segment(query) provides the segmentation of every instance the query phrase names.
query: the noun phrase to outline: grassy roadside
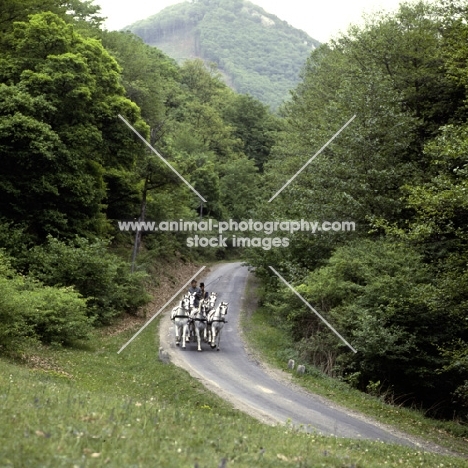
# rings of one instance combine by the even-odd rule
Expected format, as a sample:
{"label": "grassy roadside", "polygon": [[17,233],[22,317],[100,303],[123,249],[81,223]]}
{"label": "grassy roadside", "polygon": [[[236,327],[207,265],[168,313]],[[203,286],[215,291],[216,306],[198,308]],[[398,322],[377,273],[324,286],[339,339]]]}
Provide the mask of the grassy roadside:
{"label": "grassy roadside", "polygon": [[382,423],[390,425],[400,430],[438,444],[463,455],[468,457],[468,447],[467,428],[456,423],[439,421],[424,417],[422,412],[397,406],[388,405],[378,398],[363,393],[336,379],[331,378],[314,369],[309,368],[304,376],[287,369],[288,350],[292,350],[294,345],[287,333],[272,326],[269,320],[268,310],[261,307],[257,308],[256,299],[260,285],[257,279],[251,275],[248,282],[241,318],[241,324],[246,342],[262,360],[273,367],[286,371],[290,374],[293,382],[314,393],[323,396],[336,403],[352,410],[365,414]]}
{"label": "grassy roadside", "polygon": [[0,467],[211,467],[226,466],[255,467],[417,467],[462,467],[467,465],[463,460],[415,451],[407,448],[378,443],[329,438],[298,432],[290,428],[266,426],[231,407],[175,366],[161,363],[157,357],[156,323],[147,329],[119,356],[116,351],[133,335],[135,327],[109,337],[96,334],[91,347],[76,350],[44,348],[37,349],[27,365],[0,358]]}

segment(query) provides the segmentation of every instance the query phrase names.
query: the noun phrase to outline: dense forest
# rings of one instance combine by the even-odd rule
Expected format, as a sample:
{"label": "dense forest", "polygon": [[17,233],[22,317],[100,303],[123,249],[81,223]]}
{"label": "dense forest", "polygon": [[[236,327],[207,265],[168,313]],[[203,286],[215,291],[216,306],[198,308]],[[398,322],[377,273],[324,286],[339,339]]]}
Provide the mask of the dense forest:
{"label": "dense forest", "polygon": [[[88,2],[52,0],[7,0],[0,13],[0,290],[0,354],[15,354],[36,343],[71,346],[89,337],[94,327],[109,325],[124,313],[133,314],[150,299],[146,289],[151,277],[151,264],[162,259],[233,255],[232,248],[197,251],[188,248],[182,233],[144,233],[133,273],[129,263],[136,236],[118,230],[118,220],[225,219],[271,221],[355,221],[355,232],[297,232],[289,235],[289,248],[246,248],[242,254],[263,281],[262,307],[268,308],[271,321],[294,339],[291,353],[355,387],[394,402],[422,407],[432,416],[468,420],[468,291],[467,170],[468,4],[464,1],[402,4],[397,13],[373,16],[367,23],[312,51],[303,68],[300,82],[278,117],[252,96],[231,91],[215,66],[207,67],[200,59],[179,64],[130,32],[104,32],[98,8]],[[272,265],[358,350],[354,355],[271,273]],[[207,200],[205,205],[123,124],[118,115],[124,116]],[[270,204],[269,198],[354,114],[357,118]]]}
{"label": "dense forest", "polygon": [[140,257],[132,273],[129,263],[135,234],[118,231],[118,220],[145,220],[197,219],[201,202],[117,117],[122,115],[168,159],[209,200],[202,209],[205,216],[243,218],[254,205],[259,172],[269,154],[278,122],[261,103],[248,96],[235,94],[223,83],[216,69],[207,69],[201,61],[187,62],[182,66],[130,33],[102,31],[98,9],[87,2],[36,1],[24,2],[10,0],[0,14],[0,155],[2,163],[0,174],[0,239],[1,249],[0,352],[19,351],[28,343],[72,344],[89,336],[91,327],[109,324],[124,312],[133,313],[150,298],[146,291],[154,259],[179,257],[190,259],[191,253],[181,237],[162,232],[144,236]]}
{"label": "dense forest", "polygon": [[[295,352],[315,365],[361,389],[399,403],[421,405],[431,415],[466,418],[468,411],[468,295],[467,126],[468,2],[443,1],[435,5],[422,2],[401,5],[397,13],[373,16],[363,27],[353,27],[344,35],[312,52],[291,102],[285,105],[283,125],[264,172],[265,201],[269,199],[353,114],[357,116],[350,126],[275,199],[258,207],[258,219],[337,221],[355,221],[356,232],[298,232],[291,236],[290,248],[265,251],[258,249],[247,252],[251,263],[265,280],[266,292],[263,300],[277,326],[286,327],[296,343]],[[359,351],[354,354],[270,272],[271,264]]]}
{"label": "dense forest", "polygon": [[216,64],[229,84],[239,93],[249,94],[276,110],[284,100],[289,98],[289,91],[298,84],[300,71],[311,50],[318,47],[319,43],[304,32],[296,29],[252,3],[242,0],[199,0],[191,2],[184,2],[168,7],[156,15],[135,23],[127,28],[149,44],[159,48],[180,61],[188,58],[199,57],[208,63],[212,62]]}

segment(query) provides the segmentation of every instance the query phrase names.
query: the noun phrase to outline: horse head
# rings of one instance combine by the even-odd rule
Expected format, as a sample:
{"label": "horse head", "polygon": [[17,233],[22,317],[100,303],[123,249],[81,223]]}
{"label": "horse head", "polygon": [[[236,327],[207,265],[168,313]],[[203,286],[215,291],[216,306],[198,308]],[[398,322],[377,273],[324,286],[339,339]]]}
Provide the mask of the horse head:
{"label": "horse head", "polygon": [[171,320],[172,320],[178,315],[185,315],[183,314],[190,311],[190,300],[188,296],[188,294],[185,294],[182,299],[179,303],[179,305],[173,308],[171,314]]}
{"label": "horse head", "polygon": [[190,308],[193,308],[195,303],[196,295],[196,294],[194,291],[193,293],[189,292],[183,297],[187,297],[187,300],[188,298]]}
{"label": "horse head", "polygon": [[228,311],[228,307],[229,303],[223,301],[218,307],[219,312],[223,315],[226,315]]}
{"label": "horse head", "polygon": [[214,308],[216,303],[217,297],[217,293],[215,292],[211,292],[210,297],[209,295],[208,300],[210,308]]}
{"label": "horse head", "polygon": [[187,294],[186,294],[181,301],[180,306],[183,310],[188,311],[190,310],[190,300]]}
{"label": "horse head", "polygon": [[206,316],[210,309],[210,303],[208,299],[201,299],[199,303],[199,310],[202,314]]}

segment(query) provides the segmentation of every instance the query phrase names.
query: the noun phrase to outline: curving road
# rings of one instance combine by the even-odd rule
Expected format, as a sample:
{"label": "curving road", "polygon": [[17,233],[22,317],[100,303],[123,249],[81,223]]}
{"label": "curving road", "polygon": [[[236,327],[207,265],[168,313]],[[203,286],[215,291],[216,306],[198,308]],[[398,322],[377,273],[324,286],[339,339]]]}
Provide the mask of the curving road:
{"label": "curving road", "polygon": [[220,351],[212,350],[206,342],[202,344],[203,352],[199,353],[194,342],[188,343],[187,348],[183,350],[175,346],[173,327],[167,315],[162,319],[160,330],[161,345],[167,350],[173,363],[188,370],[191,375],[200,380],[211,390],[228,400],[236,407],[267,423],[284,423],[289,421],[297,425],[304,425],[307,430],[340,437],[370,439],[416,447],[426,446],[401,433],[339,407],[323,398],[306,392],[265,369],[246,353],[239,331],[239,313],[241,309],[249,270],[238,263],[217,265],[204,280],[207,291],[217,291],[219,300],[229,301],[228,322],[224,327],[221,338]]}

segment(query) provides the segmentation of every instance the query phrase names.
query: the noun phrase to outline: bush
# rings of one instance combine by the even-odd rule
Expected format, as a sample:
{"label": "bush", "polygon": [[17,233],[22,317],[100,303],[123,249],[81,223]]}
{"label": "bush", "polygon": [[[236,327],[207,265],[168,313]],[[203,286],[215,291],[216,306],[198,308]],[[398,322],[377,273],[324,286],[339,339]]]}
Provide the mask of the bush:
{"label": "bush", "polygon": [[448,360],[440,352],[461,333],[456,318],[437,304],[439,295],[431,268],[423,262],[422,256],[409,246],[383,241],[360,240],[339,248],[334,252],[327,265],[309,274],[302,285],[297,288],[337,329],[358,350],[357,354],[350,353],[338,339],[325,329],[331,340],[324,342],[317,338],[324,328],[315,316],[303,307],[290,313],[290,317],[296,325],[296,329],[312,330],[311,335],[303,335],[307,342],[317,346],[309,348],[313,351],[320,349],[321,353],[336,353],[336,365],[346,375],[353,375],[354,383],[364,391],[371,382],[380,381],[397,395],[418,395],[415,399],[428,407],[447,400],[447,396],[454,391],[454,383],[441,374],[440,370]]}
{"label": "bush", "polygon": [[41,285],[40,283],[29,281],[28,289],[22,291],[23,295],[34,306],[28,309],[25,309],[24,313],[26,322],[33,328],[34,332],[43,343],[66,344],[71,344],[78,340],[88,339],[92,321],[87,316],[87,309],[86,302],[72,287],[57,288]]}
{"label": "bush", "polygon": [[16,286],[15,281],[0,276],[0,352],[3,353],[17,350],[23,344],[27,341],[33,342],[36,338],[34,334],[33,327],[27,323],[23,314],[25,303],[25,297],[18,293]]}
{"label": "bush", "polygon": [[150,297],[146,292],[144,281],[147,276],[144,272],[131,273],[129,264],[108,251],[108,242],[102,240],[90,241],[86,239],[77,237],[73,242],[65,243],[49,236],[46,246],[38,246],[32,249],[30,259],[30,273],[42,282],[49,286],[74,287],[87,299],[88,315],[97,323],[106,324],[123,311],[134,313],[138,307],[147,303]]}
{"label": "bush", "polygon": [[0,352],[9,352],[16,351],[26,344],[34,343],[40,340],[45,343],[69,344],[77,340],[86,339],[91,328],[91,323],[86,314],[86,301],[75,291],[71,288],[56,288],[44,286],[39,282],[17,274],[11,268],[9,260],[4,253],[0,251],[0,344]]}

